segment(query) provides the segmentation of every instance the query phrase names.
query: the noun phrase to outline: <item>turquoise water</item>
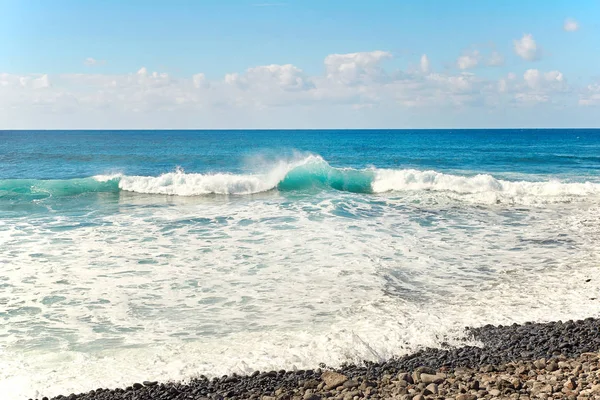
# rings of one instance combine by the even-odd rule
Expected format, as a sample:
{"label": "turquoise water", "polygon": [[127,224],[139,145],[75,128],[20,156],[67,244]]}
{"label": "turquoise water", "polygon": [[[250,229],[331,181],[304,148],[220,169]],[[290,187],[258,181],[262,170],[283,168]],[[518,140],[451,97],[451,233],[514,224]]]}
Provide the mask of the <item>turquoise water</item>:
{"label": "turquoise water", "polygon": [[248,373],[256,369],[304,368],[327,363],[382,359],[459,338],[462,326],[597,316],[599,288],[595,280],[580,284],[597,275],[600,190],[600,130],[338,131],[0,131],[0,391],[13,398],[85,391],[100,386],[118,386],[145,379],[185,379],[198,374]]}

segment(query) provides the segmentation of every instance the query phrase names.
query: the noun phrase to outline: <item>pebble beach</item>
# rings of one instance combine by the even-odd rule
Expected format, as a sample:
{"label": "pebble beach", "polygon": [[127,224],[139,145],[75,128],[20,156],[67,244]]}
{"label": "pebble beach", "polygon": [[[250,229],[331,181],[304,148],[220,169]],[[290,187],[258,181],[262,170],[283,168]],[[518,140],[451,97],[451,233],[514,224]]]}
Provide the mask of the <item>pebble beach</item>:
{"label": "pebble beach", "polygon": [[584,320],[502,326],[487,325],[477,328],[467,328],[465,338],[480,344],[441,349],[424,349],[413,354],[378,363],[369,362],[362,365],[345,365],[335,370],[324,365],[312,370],[276,371],[257,371],[247,376],[232,375],[211,378],[200,376],[185,382],[161,382],[151,381],[137,382],[124,388],[90,390],[86,393],[55,396],[52,400],[111,400],[115,399],[141,400],[148,399],[181,400],[187,399],[202,400],[210,399],[303,400],[335,399],[342,400],[373,399],[422,400],[430,399],[463,400],[490,399],[600,399],[600,318],[588,318]]}

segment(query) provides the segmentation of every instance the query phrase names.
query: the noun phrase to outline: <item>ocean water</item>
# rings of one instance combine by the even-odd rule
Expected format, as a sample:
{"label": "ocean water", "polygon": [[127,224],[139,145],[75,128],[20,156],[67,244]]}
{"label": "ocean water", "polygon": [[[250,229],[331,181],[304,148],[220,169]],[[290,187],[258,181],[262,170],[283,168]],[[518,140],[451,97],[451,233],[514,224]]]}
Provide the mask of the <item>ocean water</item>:
{"label": "ocean water", "polygon": [[202,374],[211,376],[260,370],[304,368],[390,358],[427,346],[460,343],[465,326],[573,319],[600,315],[600,130],[535,130],[323,131],[0,131],[0,393],[8,400],[127,385],[140,380],[182,380]]}

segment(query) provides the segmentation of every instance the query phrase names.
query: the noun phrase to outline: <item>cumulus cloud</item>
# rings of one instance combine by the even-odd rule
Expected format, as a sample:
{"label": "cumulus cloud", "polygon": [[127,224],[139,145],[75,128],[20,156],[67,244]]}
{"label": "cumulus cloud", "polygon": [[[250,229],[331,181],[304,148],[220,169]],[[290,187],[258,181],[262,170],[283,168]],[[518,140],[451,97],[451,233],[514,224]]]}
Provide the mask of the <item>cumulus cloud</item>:
{"label": "cumulus cloud", "polygon": [[459,69],[464,70],[473,68],[477,66],[481,57],[479,51],[475,50],[467,54],[460,56],[457,61],[457,65]]}
{"label": "cumulus cloud", "polygon": [[379,80],[385,77],[385,73],[380,65],[382,61],[392,58],[392,54],[384,51],[373,51],[371,52],[364,52],[344,54],[333,54],[326,57],[324,62],[328,79],[345,84],[353,84],[368,81],[374,81]]}
{"label": "cumulus cloud", "polygon": [[84,65],[91,67],[105,64],[107,62],[104,60],[98,60],[91,57],[89,57],[84,60]]}
{"label": "cumulus cloud", "polygon": [[569,18],[565,20],[563,27],[564,30],[568,32],[573,32],[578,30],[579,29],[579,25],[577,21],[571,18]]}
{"label": "cumulus cloud", "polygon": [[529,103],[536,103],[549,102],[556,98],[563,96],[569,92],[569,88],[562,72],[556,70],[545,72],[535,69],[529,69],[524,72],[522,83],[513,78],[514,83],[512,87],[515,99],[520,102]]}
{"label": "cumulus cloud", "polygon": [[531,34],[524,34],[522,38],[518,40],[513,41],[514,46],[514,50],[517,55],[526,60],[531,61],[540,60],[542,53],[542,49],[539,47]]}
{"label": "cumulus cloud", "polygon": [[587,86],[581,95],[579,100],[577,104],[584,106],[589,106],[600,105],[600,83],[595,83]]}
{"label": "cumulus cloud", "polygon": [[422,73],[426,74],[430,72],[430,62],[427,55],[425,54],[424,53],[421,57],[420,62],[420,68]]}
{"label": "cumulus cloud", "polygon": [[463,53],[463,55],[459,56],[456,62],[456,65],[459,69],[464,70],[472,69],[483,65],[492,66],[498,66],[503,65],[504,59],[502,55],[498,52],[494,50],[489,53],[486,51],[481,51],[476,49]]}
{"label": "cumulus cloud", "polygon": [[192,76],[192,81],[195,88],[205,88],[209,86],[210,85],[206,79],[205,74],[203,73],[199,73]]}
{"label": "cumulus cloud", "polygon": [[[25,76],[21,76],[16,79],[10,79],[13,83],[17,81],[21,87],[25,88],[36,89],[36,90],[41,89],[50,88],[51,86],[50,80],[47,74],[42,75],[34,74],[36,75]],[[7,78],[5,86],[8,86],[9,80]],[[2,74],[8,78],[9,74]]]}
{"label": "cumulus cloud", "polygon": [[273,65],[261,66],[248,69],[244,78],[249,84],[256,85],[262,85],[265,87],[275,86],[284,90],[294,91],[297,90],[304,90],[312,88],[312,84],[302,70],[291,64],[280,65],[272,64]]}
{"label": "cumulus cloud", "polygon": [[[584,91],[572,91],[561,72],[529,69],[518,76],[512,73],[498,79],[480,76],[465,69],[459,72],[431,72],[429,57],[424,54],[420,57],[418,67],[402,71],[384,67],[383,62],[391,57],[390,53],[378,51],[364,53],[334,54],[323,59],[324,73],[309,75],[297,66],[290,64],[275,64],[252,67],[244,71],[230,73],[219,79],[208,79],[202,72],[185,77],[172,76],[163,72],[153,72],[144,67],[128,74],[87,74],[29,75],[0,74],[0,111],[8,115],[16,109],[27,115],[35,115],[43,109],[50,115],[86,115],[90,113],[104,116],[107,121],[117,114],[126,119],[136,114],[151,118],[157,115],[174,115],[209,116],[221,115],[226,122],[237,120],[231,116],[267,113],[279,116],[303,108],[324,113],[332,108],[358,113],[376,113],[382,110],[402,110],[407,108],[432,111],[442,109],[466,110],[475,107],[485,107],[490,110],[521,106],[534,103],[553,103],[572,93],[579,97],[579,103],[583,105],[597,104],[600,99],[600,88],[592,85]],[[479,65],[488,64],[488,53],[467,53],[478,58]]]}
{"label": "cumulus cloud", "polygon": [[490,66],[500,66],[504,64],[504,58],[501,54],[496,51],[493,51],[489,57],[486,63]]}
{"label": "cumulus cloud", "polygon": [[564,78],[563,74],[559,71],[551,71],[543,73],[536,69],[528,69],[523,76],[525,82],[530,88],[535,89],[539,89],[541,85],[548,84],[561,84],[564,82]]}

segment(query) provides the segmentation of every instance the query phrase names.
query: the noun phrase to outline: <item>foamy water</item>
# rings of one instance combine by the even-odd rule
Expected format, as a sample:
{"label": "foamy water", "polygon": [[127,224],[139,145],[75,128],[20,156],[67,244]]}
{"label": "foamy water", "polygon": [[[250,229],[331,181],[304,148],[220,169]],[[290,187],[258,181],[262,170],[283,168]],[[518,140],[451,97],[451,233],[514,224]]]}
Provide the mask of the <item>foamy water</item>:
{"label": "foamy water", "polygon": [[331,166],[324,156],[305,155],[275,162],[254,171],[190,171],[179,169],[152,175],[111,171],[79,178],[41,179],[19,177],[0,180],[0,381],[2,398],[15,399],[84,392],[99,387],[118,387],[144,380],[183,380],[202,374],[212,376],[283,368],[298,369],[399,356],[426,346],[461,343],[464,326],[581,318],[598,315],[600,291],[598,276],[600,221],[600,186],[593,177],[559,177],[535,174],[475,172],[368,166]]}

